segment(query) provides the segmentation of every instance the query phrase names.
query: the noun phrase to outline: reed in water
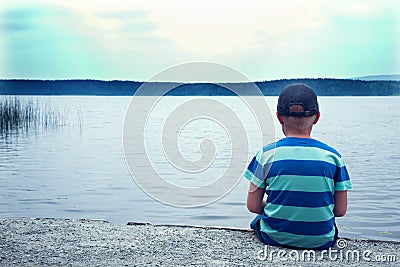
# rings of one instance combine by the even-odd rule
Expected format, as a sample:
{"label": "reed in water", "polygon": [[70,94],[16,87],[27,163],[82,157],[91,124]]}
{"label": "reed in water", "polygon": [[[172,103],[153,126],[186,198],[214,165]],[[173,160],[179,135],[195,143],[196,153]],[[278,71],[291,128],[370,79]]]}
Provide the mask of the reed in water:
{"label": "reed in water", "polygon": [[22,131],[26,132],[30,130],[37,130],[56,129],[65,124],[65,120],[63,114],[55,110],[49,102],[41,102],[37,98],[35,102],[32,98],[25,98],[14,96],[5,96],[0,99],[0,134],[10,134]]}

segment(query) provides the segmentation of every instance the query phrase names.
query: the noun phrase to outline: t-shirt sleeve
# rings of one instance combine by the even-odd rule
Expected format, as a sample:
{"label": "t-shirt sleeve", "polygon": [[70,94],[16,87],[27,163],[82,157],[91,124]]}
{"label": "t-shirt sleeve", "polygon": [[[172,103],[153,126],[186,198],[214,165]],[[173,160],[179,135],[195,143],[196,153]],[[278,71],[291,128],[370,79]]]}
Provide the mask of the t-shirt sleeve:
{"label": "t-shirt sleeve", "polygon": [[266,184],[265,180],[266,176],[267,175],[265,166],[263,164],[263,151],[261,148],[261,150],[257,152],[248,166],[244,173],[244,177],[256,186],[260,188],[266,188]]}
{"label": "t-shirt sleeve", "polygon": [[352,189],[352,183],[351,183],[349,174],[343,160],[341,160],[341,166],[338,167],[337,176],[336,174],[335,181],[335,191],[343,191],[347,190]]}

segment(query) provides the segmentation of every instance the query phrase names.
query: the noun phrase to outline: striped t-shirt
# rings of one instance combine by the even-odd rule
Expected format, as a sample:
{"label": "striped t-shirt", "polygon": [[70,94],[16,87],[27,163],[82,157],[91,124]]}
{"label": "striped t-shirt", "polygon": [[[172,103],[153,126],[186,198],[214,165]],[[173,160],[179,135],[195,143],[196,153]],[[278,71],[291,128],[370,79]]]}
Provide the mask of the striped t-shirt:
{"label": "striped t-shirt", "polygon": [[255,155],[244,174],[245,178],[259,188],[266,188],[267,202],[260,223],[260,229],[266,236],[268,243],[278,245],[303,248],[315,248],[329,246],[333,243],[335,232],[335,218],[333,213],[334,203],[334,192],[351,189],[352,185],[345,165],[339,153],[328,145],[314,139],[304,138],[288,137],[266,146]]}

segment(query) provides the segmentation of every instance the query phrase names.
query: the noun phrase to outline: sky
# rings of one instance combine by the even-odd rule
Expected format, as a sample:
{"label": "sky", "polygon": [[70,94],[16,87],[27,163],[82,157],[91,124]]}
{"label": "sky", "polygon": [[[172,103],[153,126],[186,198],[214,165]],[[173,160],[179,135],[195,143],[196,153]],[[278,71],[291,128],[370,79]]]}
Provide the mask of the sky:
{"label": "sky", "polygon": [[166,69],[180,64],[194,62],[210,62],[225,65],[236,70],[253,81],[295,78],[347,78],[371,75],[400,74],[400,1],[396,0],[336,0],[283,0],[277,1],[257,0],[204,0],[200,1],[156,0],[127,1],[117,0],[108,1],[56,0],[16,1],[0,0],[0,79],[85,79],[146,81]]}

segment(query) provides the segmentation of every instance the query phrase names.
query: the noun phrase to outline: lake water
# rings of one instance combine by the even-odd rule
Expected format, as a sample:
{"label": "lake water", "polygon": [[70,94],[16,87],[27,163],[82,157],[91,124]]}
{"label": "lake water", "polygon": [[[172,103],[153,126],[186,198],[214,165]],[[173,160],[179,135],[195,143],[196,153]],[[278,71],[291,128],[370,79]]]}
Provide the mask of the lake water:
{"label": "lake water", "polygon": [[[248,183],[243,179],[223,197],[209,204],[197,207],[183,208],[165,204],[146,194],[133,179],[125,162],[123,142],[124,117],[131,99],[130,97],[39,97],[57,107],[67,116],[67,125],[57,130],[0,137],[0,217],[47,217],[104,219],[114,223],[124,224],[130,221],[164,224],[188,224],[247,228],[254,215],[248,212],[245,205]],[[313,137],[338,149],[348,166],[354,189],[348,192],[349,204],[347,215],[337,219],[341,235],[347,237],[400,241],[400,165],[400,141],[398,127],[400,123],[400,97],[320,97],[321,117],[313,132]],[[215,176],[228,165],[223,159],[229,156],[230,140],[223,125],[212,126],[213,120],[192,121],[190,127],[180,129],[179,148],[183,156],[193,161],[202,156],[197,147],[203,138],[212,139],[217,153],[207,175],[197,174],[191,179],[182,179],[171,171],[171,165],[160,154],[161,133],[146,128],[147,153],[155,157],[153,162],[169,182],[183,187],[196,187],[212,183]],[[251,139],[244,150],[249,159],[260,145],[260,140],[250,135],[258,129],[251,129],[251,119],[246,120],[246,106],[236,105],[238,99],[233,97],[212,97],[217,101],[227,103],[250,124],[245,127]],[[162,106],[149,117],[153,124],[162,127],[168,112]],[[170,110],[179,102],[194,99],[189,97],[165,97],[164,100]],[[266,101],[274,108],[276,104],[276,97],[266,97]],[[279,126],[275,125],[276,139],[283,138]]]}

